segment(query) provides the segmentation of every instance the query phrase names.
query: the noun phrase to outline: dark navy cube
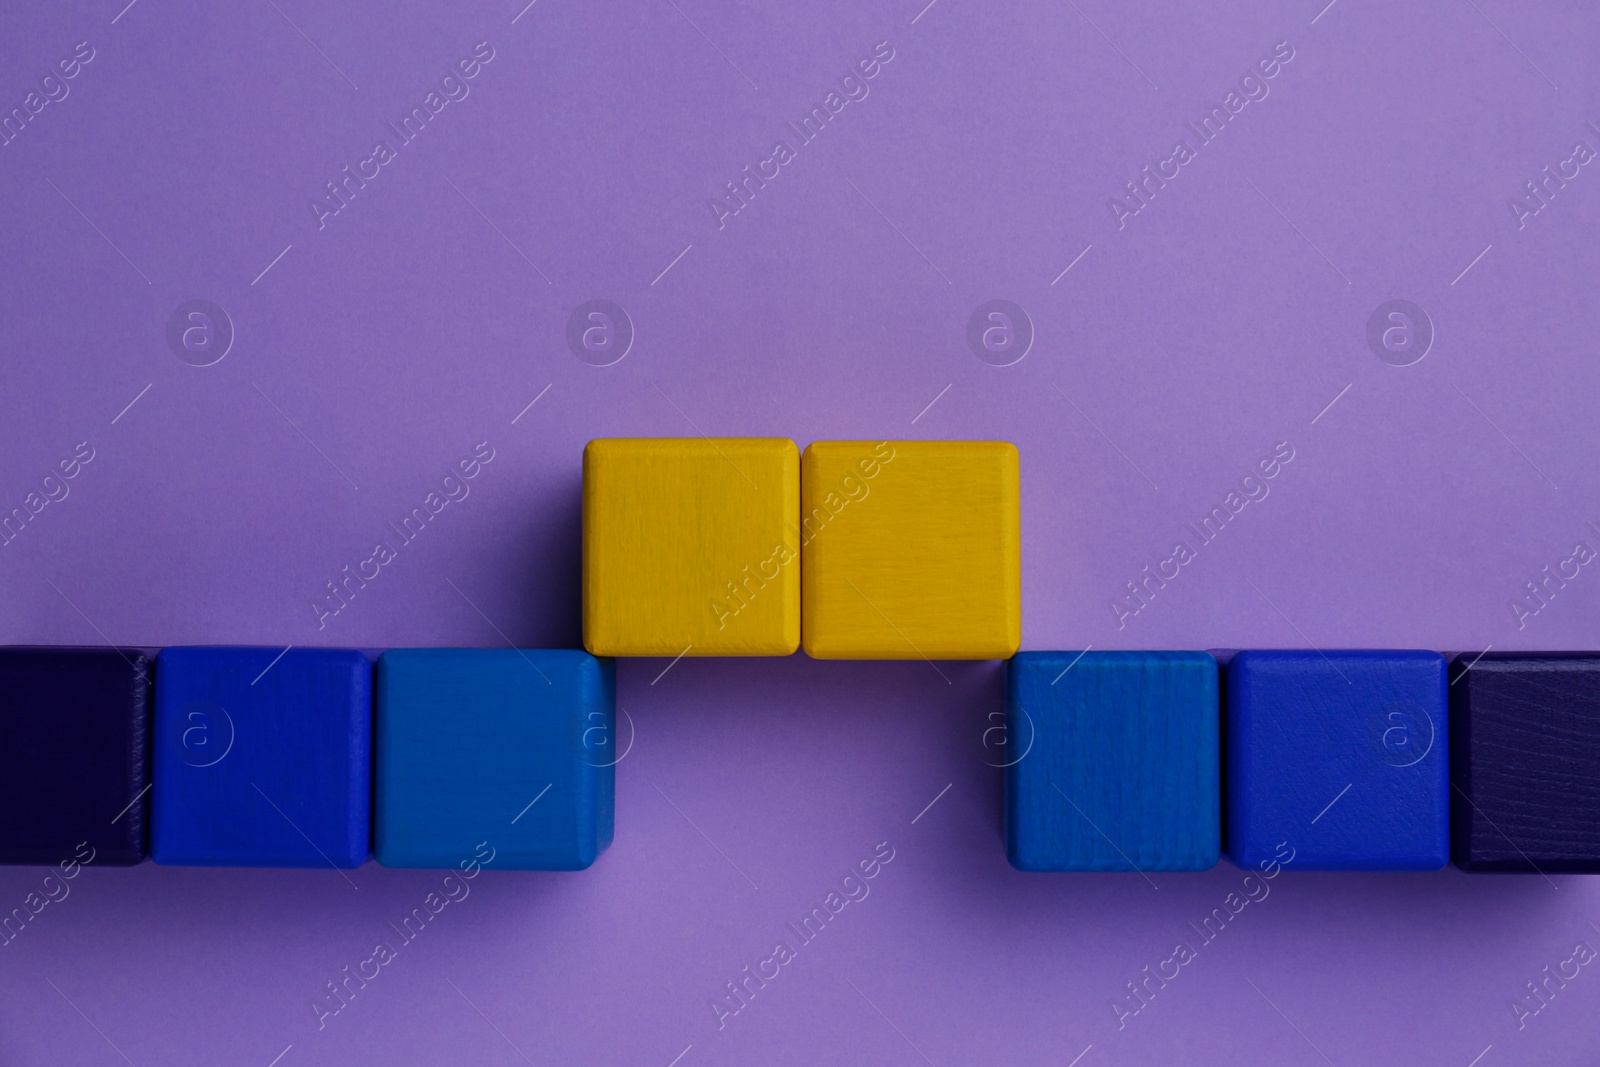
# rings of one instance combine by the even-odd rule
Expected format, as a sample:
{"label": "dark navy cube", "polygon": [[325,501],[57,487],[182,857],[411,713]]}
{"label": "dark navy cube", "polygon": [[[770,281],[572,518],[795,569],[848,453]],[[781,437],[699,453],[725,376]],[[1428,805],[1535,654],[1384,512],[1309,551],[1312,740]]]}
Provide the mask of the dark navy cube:
{"label": "dark navy cube", "polygon": [[50,865],[70,862],[132,866],[145,856],[148,728],[151,675],[149,658],[134,648],[9,647],[0,650],[0,849],[0,863]]}
{"label": "dark navy cube", "polygon": [[1457,866],[1466,871],[1558,872],[1600,873],[1600,656],[1593,653],[1493,653],[1459,657],[1452,666],[1451,707],[1452,821],[1453,857]]}
{"label": "dark navy cube", "polygon": [[376,760],[375,857],[388,867],[447,868],[479,856],[480,845],[494,857],[484,864],[497,869],[576,870],[588,868],[612,841],[616,752],[613,665],[581,651],[449,649],[409,649],[384,652],[377,665],[378,706]]}
{"label": "dark navy cube", "polygon": [[1221,834],[1217,663],[1205,652],[1024,652],[1011,659],[1008,670],[1004,814],[1008,857],[1015,868],[1026,871],[1189,871],[1211,869],[1219,859]]}
{"label": "dark navy cube", "polygon": [[169,647],[158,654],[152,774],[151,858],[159,864],[192,866],[354,868],[364,863],[369,853],[372,722],[372,666],[362,653],[348,649],[207,647]]}
{"label": "dark navy cube", "polygon": [[1429,651],[1248,651],[1235,653],[1226,667],[1226,843],[1231,860],[1244,869],[1284,858],[1276,850],[1287,845],[1295,870],[1439,870],[1449,859],[1449,794],[1445,660]]}

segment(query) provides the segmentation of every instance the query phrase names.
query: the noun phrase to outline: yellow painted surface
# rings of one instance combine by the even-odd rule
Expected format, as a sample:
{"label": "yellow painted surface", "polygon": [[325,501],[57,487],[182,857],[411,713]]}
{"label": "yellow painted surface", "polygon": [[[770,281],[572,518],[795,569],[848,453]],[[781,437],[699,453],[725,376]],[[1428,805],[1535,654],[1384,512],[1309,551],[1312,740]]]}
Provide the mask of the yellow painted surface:
{"label": "yellow painted surface", "polygon": [[799,455],[793,440],[768,438],[616,439],[591,440],[583,453],[583,643],[592,654],[606,656],[679,656],[789,655],[798,647],[800,633],[800,565],[798,537]]}
{"label": "yellow painted surface", "polygon": [[1011,657],[1021,642],[1020,495],[1018,451],[1011,443],[959,441],[827,441],[808,445],[801,464],[803,646],[811,657],[823,659],[983,659]]}

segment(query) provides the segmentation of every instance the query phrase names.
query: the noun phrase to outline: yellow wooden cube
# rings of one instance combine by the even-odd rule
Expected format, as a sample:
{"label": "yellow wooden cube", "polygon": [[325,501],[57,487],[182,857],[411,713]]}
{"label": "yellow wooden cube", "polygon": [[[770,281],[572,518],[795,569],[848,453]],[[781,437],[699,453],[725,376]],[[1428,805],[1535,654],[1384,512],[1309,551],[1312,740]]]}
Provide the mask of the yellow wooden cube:
{"label": "yellow wooden cube", "polygon": [[963,441],[812,442],[802,457],[802,533],[803,645],[808,655],[822,659],[1006,659],[1017,652],[1021,639],[1020,494],[1018,451],[1011,443]]}
{"label": "yellow wooden cube", "polygon": [[600,656],[680,656],[789,655],[798,648],[800,632],[800,563],[798,538],[799,454],[793,440],[764,438],[626,439],[593,439],[585,449],[583,471],[583,632],[587,651]]}

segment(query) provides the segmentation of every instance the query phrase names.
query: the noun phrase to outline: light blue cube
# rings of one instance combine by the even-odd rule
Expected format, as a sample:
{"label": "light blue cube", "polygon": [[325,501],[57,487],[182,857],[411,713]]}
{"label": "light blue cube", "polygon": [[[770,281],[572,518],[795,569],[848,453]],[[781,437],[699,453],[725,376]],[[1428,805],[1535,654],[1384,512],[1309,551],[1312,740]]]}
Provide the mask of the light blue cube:
{"label": "light blue cube", "polygon": [[1022,871],[1192,871],[1212,868],[1219,860],[1221,841],[1218,667],[1214,658],[1205,652],[1024,652],[1011,659],[1008,669],[1005,792],[1005,832],[1009,862]]}
{"label": "light blue cube", "polygon": [[402,649],[385,652],[377,663],[374,855],[384,867],[451,868],[475,859],[491,869],[580,870],[589,867],[612,841],[616,752],[614,674],[612,662],[571,650]]}

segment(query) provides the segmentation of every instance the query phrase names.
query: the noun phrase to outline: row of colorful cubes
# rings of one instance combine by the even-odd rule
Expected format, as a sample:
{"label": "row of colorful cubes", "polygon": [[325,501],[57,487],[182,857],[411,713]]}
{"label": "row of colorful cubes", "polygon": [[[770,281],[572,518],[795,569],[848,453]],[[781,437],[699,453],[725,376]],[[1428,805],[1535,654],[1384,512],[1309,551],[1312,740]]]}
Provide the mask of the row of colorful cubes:
{"label": "row of colorful cubes", "polygon": [[0,705],[8,744],[0,750],[0,863],[53,864],[90,854],[97,864],[134,865],[147,855],[160,865],[355,868],[372,856],[391,867],[449,868],[491,854],[496,868],[567,870],[587,868],[613,839],[614,666],[579,650],[391,649],[374,662],[357,650],[198,646],[164,648],[153,660],[138,650],[109,648],[0,648]]}
{"label": "row of colorful cubes", "polygon": [[[353,868],[373,856],[384,866],[445,868],[492,859],[499,869],[585,869],[612,841],[615,769],[613,665],[577,650],[410,649],[385,651],[374,664],[359,650],[174,646],[151,658],[132,648],[0,648],[0,703],[9,742],[0,752],[0,862],[134,864],[147,856],[166,865]],[[1339,870],[1430,870],[1453,860],[1466,871],[1600,871],[1600,654],[1495,653],[1446,659],[1433,651],[1250,651],[1214,655],[1203,652],[1023,652],[1009,661],[1004,726],[985,743],[1004,776],[1005,835],[1011,864],[1024,871],[1207,870],[1225,853],[1240,867]]]}
{"label": "row of colorful cubes", "polygon": [[989,746],[1005,754],[1005,812],[1008,858],[1021,870],[1204,870],[1224,853],[1246,870],[1436,870],[1452,860],[1465,871],[1600,872],[1600,654],[1571,652],[1475,653],[1454,658],[1423,650],[1310,651],[1021,653],[1009,665],[1005,744]]}

